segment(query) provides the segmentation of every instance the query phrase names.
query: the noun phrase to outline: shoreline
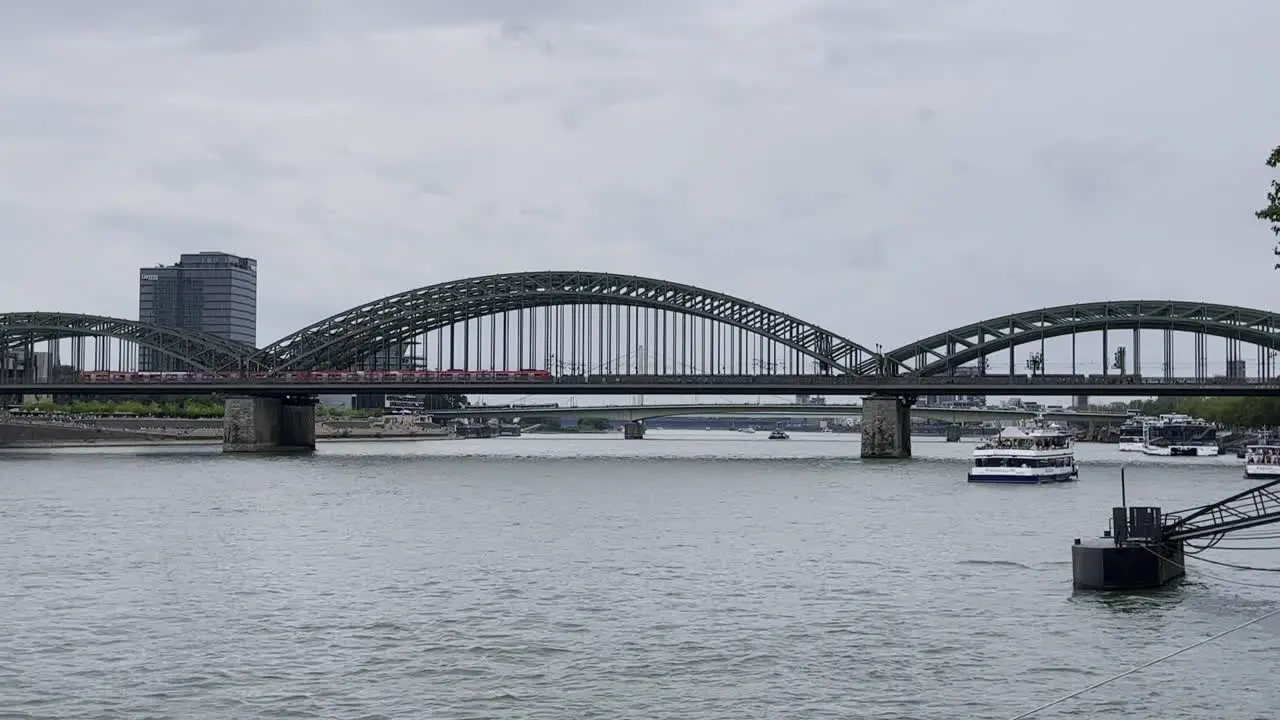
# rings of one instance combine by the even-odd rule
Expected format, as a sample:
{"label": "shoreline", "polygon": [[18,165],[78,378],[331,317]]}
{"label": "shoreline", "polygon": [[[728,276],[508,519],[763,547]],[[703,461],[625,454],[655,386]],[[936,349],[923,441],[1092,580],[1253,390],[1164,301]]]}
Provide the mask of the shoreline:
{"label": "shoreline", "polygon": [[[9,450],[61,449],[103,447],[118,448],[141,447],[216,446],[221,446],[223,441],[222,437],[196,437],[192,438],[132,439],[110,439],[58,440],[14,443],[0,446],[0,455]],[[363,437],[316,437],[316,443],[385,442],[435,441],[463,439],[457,436],[444,435],[383,435]]]}

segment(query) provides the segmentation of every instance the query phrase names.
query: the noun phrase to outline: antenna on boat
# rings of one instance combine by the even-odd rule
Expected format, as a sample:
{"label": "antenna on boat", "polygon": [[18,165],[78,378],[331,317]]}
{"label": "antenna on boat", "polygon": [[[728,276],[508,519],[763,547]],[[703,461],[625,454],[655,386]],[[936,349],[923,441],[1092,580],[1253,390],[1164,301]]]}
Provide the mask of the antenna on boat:
{"label": "antenna on boat", "polygon": [[1121,502],[1121,507],[1127,507],[1126,485],[1125,474],[1126,467],[1122,465],[1120,471]]}

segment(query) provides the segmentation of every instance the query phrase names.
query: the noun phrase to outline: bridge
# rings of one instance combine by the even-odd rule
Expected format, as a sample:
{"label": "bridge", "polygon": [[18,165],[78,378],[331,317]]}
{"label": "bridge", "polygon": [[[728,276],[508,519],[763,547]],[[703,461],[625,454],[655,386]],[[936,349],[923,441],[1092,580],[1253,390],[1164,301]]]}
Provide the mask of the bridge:
{"label": "bridge", "polygon": [[[839,417],[862,415],[863,405],[845,404],[824,404],[701,403],[694,404],[586,406],[546,408],[507,408],[479,406],[456,410],[434,411],[430,414],[436,419],[470,418],[475,419],[497,418],[528,419],[555,417],[588,417],[616,421],[639,422],[660,417],[721,415]],[[953,422],[978,422],[990,420],[1014,420],[1034,418],[1038,413],[1026,410],[981,408],[936,408],[915,406],[910,409],[912,417]],[[1129,416],[1123,413],[1110,413],[1063,411],[1047,411],[1042,415],[1049,421],[1063,423],[1067,422],[1115,424],[1124,422]]]}
{"label": "bridge", "polygon": [[[426,286],[368,302],[320,321],[258,349],[200,333],[99,316],[52,312],[0,313],[0,395],[54,393],[102,395],[228,393],[226,449],[312,448],[313,438],[291,435],[310,411],[311,397],[320,393],[650,394],[809,394],[865,396],[863,457],[902,457],[911,453],[904,436],[916,398],[927,395],[1280,395],[1274,360],[1280,347],[1280,318],[1268,311],[1198,302],[1163,300],[1106,301],[1036,309],[988,319],[931,335],[889,351],[874,350],[834,331],[749,301],[691,285],[621,274],[574,271],[541,271],[483,276]],[[176,377],[88,382],[94,371],[132,372],[138,368],[139,348],[149,348]],[[545,370],[539,381],[497,381],[494,371]],[[388,380],[385,374],[408,369],[436,371],[439,377]],[[341,379],[309,377],[318,371],[343,371]],[[1142,355],[1156,343],[1156,363]],[[1210,338],[1221,344],[1221,352],[1209,352]]]}
{"label": "bridge", "polygon": [[966,378],[823,376],[776,376],[561,376],[535,382],[465,381],[298,381],[267,378],[237,377],[209,380],[150,382],[62,382],[44,381],[0,383],[0,395],[33,394],[131,396],[142,394],[179,395],[234,394],[265,395],[377,394],[420,394],[615,395],[686,395],[710,393],[721,395],[801,394],[838,396],[899,395],[910,399],[923,395],[1111,396],[1116,397],[1151,396],[1195,397],[1214,396],[1272,396],[1280,394],[1280,380],[1186,379],[1074,377],[1044,378],[986,376]]}

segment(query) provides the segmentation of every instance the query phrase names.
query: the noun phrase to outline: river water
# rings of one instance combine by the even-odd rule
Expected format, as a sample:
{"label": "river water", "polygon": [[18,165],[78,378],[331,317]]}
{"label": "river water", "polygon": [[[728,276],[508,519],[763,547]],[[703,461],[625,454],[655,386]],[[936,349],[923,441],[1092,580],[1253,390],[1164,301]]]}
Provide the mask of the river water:
{"label": "river water", "polygon": [[[643,442],[609,436],[531,436],[488,440],[325,444],[311,457],[222,456],[215,448],[102,448],[8,452],[0,463],[0,717],[45,718],[911,718],[1006,718],[1278,607],[1280,577],[1193,562],[1188,580],[1157,593],[1123,597],[1071,592],[1071,539],[1100,534],[1117,499],[1120,460],[1127,461],[1129,502],[1175,509],[1207,502],[1247,487],[1236,458],[1156,460],[1097,445],[1080,445],[1081,481],[1056,487],[969,486],[964,475],[971,444],[916,438],[912,461],[861,462],[850,436],[797,433],[787,442],[728,432],[651,431]],[[1275,718],[1279,703],[1280,617],[1260,623],[1034,716],[1040,718]],[[1208,558],[1280,567],[1280,551],[1212,551]]]}

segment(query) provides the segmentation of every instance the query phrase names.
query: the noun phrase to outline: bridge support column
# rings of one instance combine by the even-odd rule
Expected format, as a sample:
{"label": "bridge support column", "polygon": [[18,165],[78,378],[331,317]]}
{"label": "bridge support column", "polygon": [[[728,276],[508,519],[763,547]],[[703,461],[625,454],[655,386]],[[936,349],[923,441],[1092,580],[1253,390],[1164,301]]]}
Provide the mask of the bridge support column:
{"label": "bridge support column", "polygon": [[223,452],[312,452],[316,446],[315,423],[315,398],[289,396],[285,397],[230,397],[225,400]]}
{"label": "bridge support column", "polygon": [[629,421],[625,423],[623,428],[624,432],[624,439],[643,439],[645,434],[645,423],[642,419],[637,421]]}
{"label": "bridge support column", "polygon": [[911,400],[902,397],[875,395],[863,398],[861,455],[863,459],[911,458]]}

